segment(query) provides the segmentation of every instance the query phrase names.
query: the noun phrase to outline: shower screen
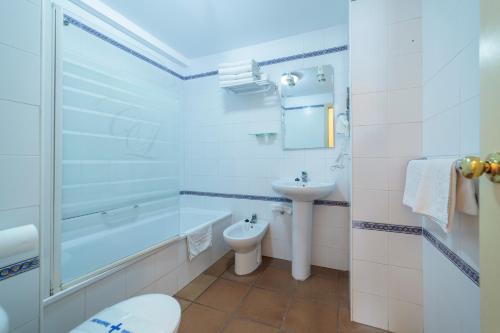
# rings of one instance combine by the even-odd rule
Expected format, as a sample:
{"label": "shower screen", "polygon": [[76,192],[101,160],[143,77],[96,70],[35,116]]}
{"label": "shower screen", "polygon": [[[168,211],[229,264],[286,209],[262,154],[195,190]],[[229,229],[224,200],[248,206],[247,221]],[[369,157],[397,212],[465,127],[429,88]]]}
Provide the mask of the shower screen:
{"label": "shower screen", "polygon": [[55,143],[56,151],[55,211],[59,245],[55,258],[60,265],[58,278],[62,286],[84,278],[179,234],[179,209],[180,109],[179,98],[180,80],[137,51],[105,32],[66,14],[57,30]]}

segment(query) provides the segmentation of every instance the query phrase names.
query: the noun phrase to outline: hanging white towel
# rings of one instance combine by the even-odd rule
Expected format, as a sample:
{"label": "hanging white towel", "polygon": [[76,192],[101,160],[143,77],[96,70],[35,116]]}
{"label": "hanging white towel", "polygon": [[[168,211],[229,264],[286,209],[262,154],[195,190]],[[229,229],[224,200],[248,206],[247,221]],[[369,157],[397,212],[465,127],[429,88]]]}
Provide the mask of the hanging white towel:
{"label": "hanging white towel", "polygon": [[454,159],[432,159],[424,161],[425,165],[417,192],[414,212],[425,215],[438,224],[445,232],[449,231],[452,225],[454,215],[456,200],[457,174]]}
{"label": "hanging white towel", "polygon": [[219,68],[219,72],[218,70],[219,75],[233,75],[237,74],[248,73],[248,72],[253,73],[256,75],[259,73],[259,69],[258,65],[254,64],[247,64],[245,65],[237,66],[235,67]]}
{"label": "hanging white towel", "polygon": [[417,193],[427,161],[428,160],[411,160],[407,165],[405,186],[403,198],[403,204],[410,207],[414,210],[417,198]]}
{"label": "hanging white towel", "polygon": [[468,179],[463,176],[457,171],[458,175],[457,183],[456,204],[456,208],[458,212],[469,215],[477,216],[479,212],[479,208],[477,194],[476,181]]}
{"label": "hanging white towel", "polygon": [[192,261],[194,258],[207,249],[212,246],[212,225],[210,224],[207,226],[201,227],[189,232],[187,235],[188,255],[190,261]]}

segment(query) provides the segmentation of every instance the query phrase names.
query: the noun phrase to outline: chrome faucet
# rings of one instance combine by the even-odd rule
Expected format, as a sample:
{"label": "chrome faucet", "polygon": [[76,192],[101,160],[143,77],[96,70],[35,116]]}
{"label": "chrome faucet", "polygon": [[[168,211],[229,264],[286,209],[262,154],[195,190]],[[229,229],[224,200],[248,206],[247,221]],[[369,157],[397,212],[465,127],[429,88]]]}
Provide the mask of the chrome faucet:
{"label": "chrome faucet", "polygon": [[253,213],[255,214],[252,214],[251,220],[249,222],[252,224],[256,224],[257,222],[257,214]]}
{"label": "chrome faucet", "polygon": [[301,174],[301,180],[303,183],[307,183],[308,181],[308,173],[306,171],[302,171]]}

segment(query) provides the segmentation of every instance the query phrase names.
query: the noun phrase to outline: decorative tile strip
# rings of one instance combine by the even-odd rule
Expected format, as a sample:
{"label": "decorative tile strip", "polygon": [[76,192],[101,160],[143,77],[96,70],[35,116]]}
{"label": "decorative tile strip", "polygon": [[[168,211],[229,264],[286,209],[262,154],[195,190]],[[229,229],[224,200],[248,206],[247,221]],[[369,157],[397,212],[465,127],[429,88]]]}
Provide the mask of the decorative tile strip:
{"label": "decorative tile strip", "polygon": [[[207,192],[193,191],[180,191],[180,195],[190,195],[211,197],[230,198],[237,199],[256,200],[260,201],[281,202],[291,203],[292,201],[290,199],[282,197],[265,196],[253,195],[233,194],[223,193]],[[348,207],[350,206],[349,202],[342,201],[322,200],[315,200],[314,203],[316,205],[335,206]]]}
{"label": "decorative tile strip", "polygon": [[379,223],[360,221],[352,221],[352,227],[358,229],[380,231],[398,233],[417,235],[422,235],[422,227],[403,225],[397,225],[393,224]]}
{"label": "decorative tile strip", "polygon": [[[216,70],[195,74],[185,76],[153,60],[130,48],[110,37],[85,24],[66,14],[64,16],[64,24],[67,25],[71,24],[118,48],[170,74],[182,80],[189,80],[218,75],[218,70]],[[349,50],[347,45],[340,46],[319,50],[283,57],[262,61],[258,63],[261,66],[266,66],[294,60],[309,58]]]}
{"label": "decorative tile strip", "polygon": [[29,259],[16,263],[0,268],[0,281],[7,279],[26,272],[35,269],[39,267],[39,257],[36,257]]}
{"label": "decorative tile strip", "polygon": [[162,70],[180,79],[184,80],[184,76],[161,64],[147,57],[136,51],[113,39],[70,16],[65,14],[64,17],[64,24],[66,25],[71,24],[114,46],[119,48],[124,51]]}
{"label": "decorative tile strip", "polygon": [[472,267],[453,251],[426,229],[424,227],[423,232],[424,239],[426,239],[439,251],[450,261],[463,273],[475,284],[478,286],[480,285],[480,273]]}

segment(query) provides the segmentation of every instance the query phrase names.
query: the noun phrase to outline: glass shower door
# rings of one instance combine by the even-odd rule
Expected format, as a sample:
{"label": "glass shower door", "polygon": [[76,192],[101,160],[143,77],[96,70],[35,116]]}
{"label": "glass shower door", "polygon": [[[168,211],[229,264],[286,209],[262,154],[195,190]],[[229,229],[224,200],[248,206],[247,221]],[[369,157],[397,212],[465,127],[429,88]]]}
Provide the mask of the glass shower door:
{"label": "glass shower door", "polygon": [[179,234],[179,186],[180,132],[179,79],[151,64],[113,38],[70,16],[65,16],[57,30],[56,93],[56,182],[55,209],[60,243],[55,257],[60,263],[60,281],[62,286],[85,278],[131,256]]}

